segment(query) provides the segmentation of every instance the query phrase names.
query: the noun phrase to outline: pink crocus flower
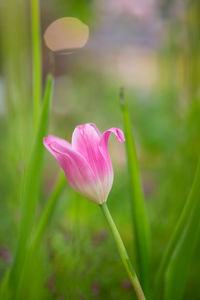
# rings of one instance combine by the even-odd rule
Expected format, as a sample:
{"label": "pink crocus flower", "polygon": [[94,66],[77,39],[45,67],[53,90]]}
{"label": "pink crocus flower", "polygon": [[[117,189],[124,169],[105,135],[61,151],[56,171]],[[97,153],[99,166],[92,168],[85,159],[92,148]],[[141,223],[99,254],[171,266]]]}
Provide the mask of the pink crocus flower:
{"label": "pink crocus flower", "polygon": [[51,135],[45,138],[44,139],[44,144],[48,151],[54,156],[61,166],[65,173],[66,178],[72,187],[88,199],[100,205],[107,200],[108,195],[111,189],[113,181],[113,170],[108,148],[108,140],[111,133],[114,133],[120,143],[125,141],[123,132],[117,128],[112,128],[101,134],[95,124],[90,123],[77,126],[74,131],[72,137],[72,142],[71,144],[65,140]]}

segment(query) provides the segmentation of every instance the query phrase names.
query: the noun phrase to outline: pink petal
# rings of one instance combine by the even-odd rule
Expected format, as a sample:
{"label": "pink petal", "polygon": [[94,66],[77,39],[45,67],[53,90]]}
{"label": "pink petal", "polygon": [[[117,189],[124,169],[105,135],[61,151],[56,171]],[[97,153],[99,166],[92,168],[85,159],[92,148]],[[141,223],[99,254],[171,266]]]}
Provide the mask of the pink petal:
{"label": "pink petal", "polygon": [[98,191],[96,188],[96,179],[90,167],[85,159],[80,154],[73,150],[71,144],[64,140],[53,136],[48,136],[50,137],[44,138],[44,145],[49,151],[56,159],[59,163],[64,171],[67,179],[72,187],[89,199],[95,202],[97,202],[98,197],[99,199]]}
{"label": "pink petal", "polygon": [[91,124],[86,124],[77,126],[74,131],[72,138],[72,146],[75,150],[83,155],[87,161],[94,173],[96,177],[97,181],[100,180],[102,189],[104,196],[104,202],[107,197],[109,193],[112,186],[113,180],[113,172],[112,163],[108,151],[108,139],[112,131],[116,135],[119,142],[124,142],[124,137],[123,133],[120,129],[114,128],[107,130],[102,136],[99,131],[95,125],[90,123]]}
{"label": "pink petal", "polygon": [[75,150],[83,155],[87,161],[96,177],[96,181],[99,182],[98,186],[100,191],[101,189],[102,202],[106,201],[109,193],[112,186],[113,180],[113,171],[112,167],[111,162],[107,160],[102,153],[99,146],[102,136],[101,134],[95,125],[90,123],[91,124],[86,124],[77,126],[74,131],[72,138],[72,146]]}
{"label": "pink petal", "polygon": [[72,148],[71,144],[65,140],[52,135],[49,135],[49,136],[43,139],[43,142],[48,151],[55,157],[55,152],[51,149],[50,145],[55,142],[57,142],[57,143],[65,148],[70,148],[68,149]]}
{"label": "pink petal", "polygon": [[69,182],[76,190],[87,198],[98,204],[100,204],[106,201],[113,182],[113,170],[112,165],[108,151],[108,141],[109,137],[112,132],[116,135],[119,142],[124,142],[124,137],[123,133],[120,129],[112,128],[101,134],[95,125],[91,123],[89,124],[80,125],[75,128],[72,138],[72,145],[65,140],[52,136],[44,138],[44,145],[57,160],[63,169]]}
{"label": "pink petal", "polygon": [[96,178],[100,178],[103,179],[108,172],[107,164],[103,156],[99,150],[99,144],[101,139],[101,135],[95,124],[90,123],[77,126],[74,131],[72,137],[72,145],[73,149],[82,155],[87,161],[96,176]]}
{"label": "pink petal", "polygon": [[100,150],[102,154],[109,164],[110,168],[112,168],[112,164],[110,158],[110,156],[108,150],[108,141],[111,133],[115,134],[115,135],[120,143],[124,142],[125,140],[124,136],[123,131],[117,128],[110,128],[109,130],[105,131],[102,135],[99,146]]}
{"label": "pink petal", "polygon": [[90,156],[91,151],[94,150],[95,150],[101,138],[101,134],[96,126],[92,123],[87,123],[89,124],[83,124],[76,127],[73,133],[72,138],[72,147],[77,151],[80,153],[88,160]]}

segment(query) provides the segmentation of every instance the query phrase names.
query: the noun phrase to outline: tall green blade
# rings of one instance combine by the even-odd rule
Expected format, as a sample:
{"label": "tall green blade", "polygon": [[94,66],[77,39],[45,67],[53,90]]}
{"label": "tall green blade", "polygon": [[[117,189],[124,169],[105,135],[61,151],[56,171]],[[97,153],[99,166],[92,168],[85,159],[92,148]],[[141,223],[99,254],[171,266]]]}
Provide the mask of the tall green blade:
{"label": "tall green blade", "polygon": [[43,138],[46,134],[48,126],[49,117],[50,111],[50,104],[53,82],[53,78],[49,75],[47,78],[45,89],[44,99],[39,125],[34,141],[28,165],[25,171],[24,182],[24,186],[22,196],[22,211],[19,237],[16,254],[10,274],[10,284],[12,285],[12,289],[16,290],[16,286],[19,279],[20,270],[23,266],[25,256],[28,243],[31,233],[34,221],[36,206],[39,194],[40,182],[44,150],[43,142]]}
{"label": "tall green blade", "polygon": [[33,235],[33,239],[30,244],[30,249],[29,247],[28,252],[24,263],[24,267],[21,273],[21,277],[20,282],[18,287],[16,299],[20,299],[19,300],[24,298],[24,294],[22,294],[26,291],[26,287],[28,286],[30,278],[31,275],[33,270],[32,270],[37,253],[37,249],[38,249],[42,240],[44,234],[52,218],[56,205],[61,194],[66,184],[66,178],[64,174],[61,174],[52,192],[47,204],[36,228],[36,230],[34,234]]}
{"label": "tall green blade", "polygon": [[40,1],[38,0],[31,0],[31,15],[32,43],[32,74],[33,88],[33,102],[34,120],[35,129],[37,126],[39,120],[40,108],[41,97],[42,83],[42,68],[41,63],[42,65],[41,50],[41,43],[40,22]]}
{"label": "tall green blade", "polygon": [[148,296],[149,288],[150,265],[149,258],[150,243],[149,238],[149,229],[147,219],[143,194],[141,184],[139,171],[137,157],[131,125],[130,117],[128,109],[126,104],[124,101],[123,92],[122,90],[121,101],[121,108],[123,117],[124,129],[126,141],[127,160],[128,164],[130,184],[130,197],[132,209],[132,213],[134,229],[135,237],[135,246],[138,264],[139,273],[139,277],[145,294]]}
{"label": "tall green blade", "polygon": [[[195,176],[192,187],[185,205],[174,231],[172,235],[165,253],[161,262],[160,268],[158,274],[158,278],[156,287],[155,292],[155,299],[161,299],[163,298],[162,293],[163,295],[164,281],[164,277],[170,261],[173,255],[174,251],[177,251],[178,247],[183,248],[186,246],[180,246],[182,242],[181,243],[183,235],[184,237],[184,232],[188,225],[188,221],[190,220],[192,211],[199,205],[200,199],[199,201],[200,187],[200,159],[197,166],[197,167]],[[192,221],[194,222],[198,221],[196,219]],[[190,231],[190,229],[187,229],[188,230]]]}
{"label": "tall green blade", "polygon": [[175,247],[168,266],[165,283],[165,300],[182,300],[188,275],[190,264],[191,259],[194,247],[200,224],[199,211],[200,213],[200,168],[198,165],[197,171],[193,185],[191,191],[190,197],[190,201],[193,202],[193,207],[188,213],[188,217],[187,222],[182,229],[182,233]]}
{"label": "tall green blade", "polygon": [[0,298],[1,300],[5,300],[9,299],[8,283],[9,280],[10,270],[8,269],[5,274],[1,282],[0,293]]}
{"label": "tall green blade", "polygon": [[66,178],[64,173],[62,173],[58,179],[58,180],[54,188],[42,215],[39,221],[38,225],[36,229],[36,232],[32,241],[30,250],[33,254],[37,248],[40,244],[43,236],[47,227],[51,220],[57,203],[60,196],[66,184]]}

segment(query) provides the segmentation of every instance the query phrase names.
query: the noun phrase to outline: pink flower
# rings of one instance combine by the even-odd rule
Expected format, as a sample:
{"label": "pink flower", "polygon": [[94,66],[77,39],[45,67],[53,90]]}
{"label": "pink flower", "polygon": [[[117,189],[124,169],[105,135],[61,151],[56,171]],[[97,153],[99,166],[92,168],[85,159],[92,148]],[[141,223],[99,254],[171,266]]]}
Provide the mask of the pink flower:
{"label": "pink flower", "polygon": [[72,142],[71,144],[65,140],[54,136],[49,136],[44,139],[44,144],[48,151],[54,156],[61,166],[64,171],[68,181],[73,188],[90,200],[98,204],[101,204],[106,201],[112,186],[113,180],[113,169],[108,150],[108,140],[111,133],[115,134],[119,142],[124,142],[124,134],[120,129],[112,128],[101,134],[95,124],[90,123],[77,126],[74,131],[72,137]]}

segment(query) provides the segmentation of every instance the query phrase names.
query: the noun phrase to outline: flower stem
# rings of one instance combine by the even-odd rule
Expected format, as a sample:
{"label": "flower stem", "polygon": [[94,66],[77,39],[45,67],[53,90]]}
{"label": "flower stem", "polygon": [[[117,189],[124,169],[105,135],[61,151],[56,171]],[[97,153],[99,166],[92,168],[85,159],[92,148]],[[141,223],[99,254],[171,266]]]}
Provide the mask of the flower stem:
{"label": "flower stem", "polygon": [[143,300],[147,299],[145,297],[139,281],[136,274],[134,269],[132,265],[123,242],[116,226],[113,220],[106,203],[102,203],[100,206],[105,217],[108,223],[111,230],[118,249],[121,259],[128,274],[132,284],[135,290],[138,300]]}

